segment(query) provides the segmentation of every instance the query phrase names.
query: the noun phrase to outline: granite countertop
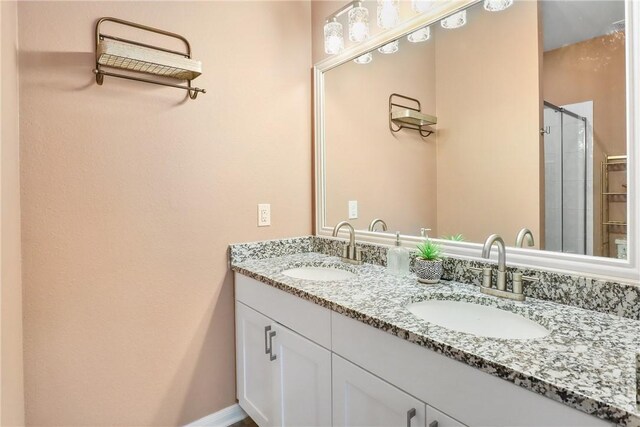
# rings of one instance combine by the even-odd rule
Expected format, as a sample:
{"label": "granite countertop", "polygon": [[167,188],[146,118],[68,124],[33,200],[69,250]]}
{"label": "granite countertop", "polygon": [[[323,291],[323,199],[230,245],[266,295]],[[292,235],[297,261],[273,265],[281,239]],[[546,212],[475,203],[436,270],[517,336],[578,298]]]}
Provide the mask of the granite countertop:
{"label": "granite countertop", "polygon": [[[429,286],[417,283],[415,275],[400,278],[387,273],[385,267],[369,264],[355,266],[343,263],[339,258],[318,253],[308,252],[264,259],[255,259],[232,262],[232,270],[440,353],[592,415],[626,426],[640,426],[640,413],[637,403],[636,357],[640,347],[640,322],[616,316],[552,302],[529,298],[524,302],[514,302],[481,294],[476,286],[454,282],[445,282]],[[545,326],[551,332],[547,337],[527,340],[511,340],[480,337],[444,328],[427,322],[415,316],[406,309],[407,304],[428,299],[441,299],[467,301],[497,307],[520,314]],[[332,266],[356,273],[356,277],[350,280],[322,282],[296,279],[283,275],[282,271],[299,266]]]}

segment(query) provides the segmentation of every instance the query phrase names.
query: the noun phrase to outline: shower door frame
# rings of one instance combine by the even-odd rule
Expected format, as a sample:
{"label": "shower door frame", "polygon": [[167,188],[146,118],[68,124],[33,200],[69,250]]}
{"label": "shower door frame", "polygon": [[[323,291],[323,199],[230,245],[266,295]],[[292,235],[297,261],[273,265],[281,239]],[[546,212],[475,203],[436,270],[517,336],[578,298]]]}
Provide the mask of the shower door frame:
{"label": "shower door frame", "polygon": [[587,255],[587,240],[588,236],[587,211],[587,203],[589,199],[588,194],[588,167],[589,157],[588,152],[589,148],[587,143],[588,139],[587,131],[588,133],[587,118],[579,115],[570,110],[545,100],[543,103],[544,107],[550,108],[561,114],[560,117],[560,166],[561,171],[560,188],[560,199],[561,239],[560,252],[565,253],[564,242],[564,171],[565,167],[564,162],[564,113],[583,122],[584,130],[583,136],[584,152],[584,216],[583,233],[584,237],[583,242],[583,253],[577,255]]}

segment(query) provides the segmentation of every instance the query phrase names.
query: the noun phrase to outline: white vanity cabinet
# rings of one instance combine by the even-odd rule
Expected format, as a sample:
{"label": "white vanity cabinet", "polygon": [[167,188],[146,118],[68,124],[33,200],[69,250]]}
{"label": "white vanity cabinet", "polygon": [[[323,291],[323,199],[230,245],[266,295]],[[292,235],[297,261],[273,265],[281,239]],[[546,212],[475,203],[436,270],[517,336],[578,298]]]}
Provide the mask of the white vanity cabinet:
{"label": "white vanity cabinet", "polygon": [[276,380],[277,412],[275,417],[276,425],[281,426],[327,426],[331,424],[331,352],[282,326],[277,325],[275,339],[273,345],[273,355],[276,359]]}
{"label": "white vanity cabinet", "polygon": [[464,424],[461,423],[432,407],[427,404],[427,418],[426,423],[427,427],[464,427]]}
{"label": "white vanity cabinet", "polygon": [[236,344],[237,396],[243,408],[259,426],[268,425],[276,425],[274,417],[275,410],[274,399],[276,391],[274,383],[276,379],[274,365],[266,351],[267,344],[265,338],[274,324],[272,320],[241,303],[236,303]]}
{"label": "white vanity cabinet", "polygon": [[235,273],[236,306],[236,344],[237,396],[241,407],[261,426],[388,426],[435,427],[492,426],[612,426],[608,422],[589,415],[450,358],[242,275]]}
{"label": "white vanity cabinet", "polygon": [[[331,352],[244,303],[240,300],[236,300],[236,362],[237,394],[240,405],[259,426],[331,426]],[[268,298],[261,298],[255,305],[266,305],[265,311],[286,312],[289,308],[286,301],[272,301]],[[253,284],[264,287],[264,285],[244,281],[252,279],[240,279],[240,290],[236,281],[237,297],[243,295],[243,291],[252,292],[242,284],[246,284],[250,289]],[[327,316],[327,327],[331,326]],[[280,292],[270,288],[271,292]]]}
{"label": "white vanity cabinet", "polygon": [[415,427],[425,427],[425,420],[426,404],[353,364],[338,356],[333,355],[333,427],[348,427],[365,426],[376,427],[400,426]]}

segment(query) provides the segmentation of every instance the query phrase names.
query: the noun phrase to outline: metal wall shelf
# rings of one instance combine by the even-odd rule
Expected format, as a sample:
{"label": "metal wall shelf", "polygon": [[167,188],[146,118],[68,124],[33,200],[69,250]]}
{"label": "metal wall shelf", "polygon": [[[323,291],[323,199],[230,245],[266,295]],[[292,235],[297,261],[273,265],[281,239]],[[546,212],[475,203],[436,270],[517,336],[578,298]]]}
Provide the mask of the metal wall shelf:
{"label": "metal wall shelf", "polygon": [[[403,129],[417,130],[422,137],[428,137],[435,131],[431,126],[437,124],[437,117],[421,113],[421,103],[416,99],[395,93],[389,96],[389,127],[391,131],[395,133]],[[394,102],[394,98],[401,98],[410,101],[418,107],[408,106]]]}
{"label": "metal wall shelf", "polygon": [[[611,234],[626,234],[626,230],[627,222],[623,220],[614,220],[610,218],[610,204],[615,203],[627,203],[627,193],[623,191],[612,191],[609,176],[612,173],[626,173],[627,167],[627,155],[620,155],[610,156],[606,155],[605,160],[601,162],[601,207],[601,244],[602,256],[610,256],[610,250]],[[623,189],[626,189],[626,183],[621,185]]]}
{"label": "metal wall shelf", "polygon": [[[180,35],[144,25],[109,17],[102,17],[96,24],[95,33],[96,67],[93,71],[98,85],[103,85],[104,76],[114,77],[176,88],[188,91],[189,97],[194,100],[199,93],[206,93],[205,89],[191,86],[191,81],[200,75],[202,71],[201,62],[191,59],[191,48],[187,39]],[[185,46],[184,52],[151,45],[102,33],[99,27],[105,22],[110,22],[180,40]],[[130,74],[123,74],[104,70],[103,67],[135,73],[140,73],[188,82],[186,86],[166,81],[140,77]]]}

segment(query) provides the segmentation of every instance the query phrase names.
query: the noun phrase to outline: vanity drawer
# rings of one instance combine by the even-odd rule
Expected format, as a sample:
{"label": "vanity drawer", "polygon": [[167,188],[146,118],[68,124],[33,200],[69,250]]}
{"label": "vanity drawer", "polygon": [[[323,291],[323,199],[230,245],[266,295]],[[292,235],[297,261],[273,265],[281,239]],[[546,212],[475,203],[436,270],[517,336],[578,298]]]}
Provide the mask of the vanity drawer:
{"label": "vanity drawer", "polygon": [[239,301],[292,330],[326,348],[331,350],[331,311],[325,308],[238,273],[234,273],[235,285],[235,299]]}
{"label": "vanity drawer", "polygon": [[333,352],[354,363],[410,394],[467,425],[476,426],[611,426],[612,424],[520,387],[514,384],[442,355],[345,316],[332,312],[332,336]]}

